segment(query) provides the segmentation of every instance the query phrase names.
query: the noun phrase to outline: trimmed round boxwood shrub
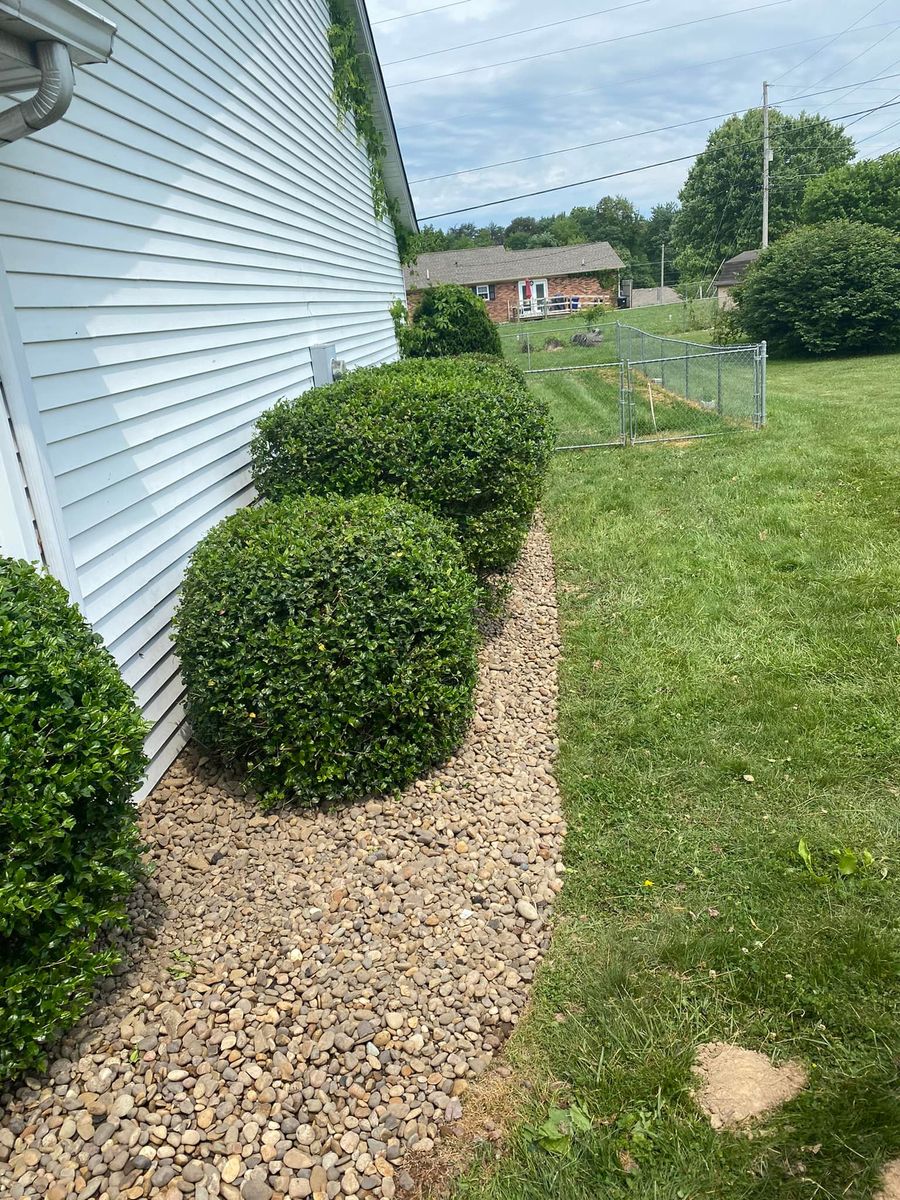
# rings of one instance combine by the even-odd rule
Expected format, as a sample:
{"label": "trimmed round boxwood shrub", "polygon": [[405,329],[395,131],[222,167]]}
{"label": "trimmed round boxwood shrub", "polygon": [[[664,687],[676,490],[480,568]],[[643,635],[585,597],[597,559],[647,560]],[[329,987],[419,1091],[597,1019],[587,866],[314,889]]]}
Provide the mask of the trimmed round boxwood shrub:
{"label": "trimmed round boxwood shrub", "polygon": [[186,685],[188,713],[198,740],[246,769],[247,781],[266,805],[294,800],[305,805],[396,790],[454,751],[471,717],[476,673],[475,583],[449,530],[435,516],[389,496],[295,498],[239,511],[214,528],[196,549],[185,577],[176,623],[176,644]]}
{"label": "trimmed round boxwood shrub", "polygon": [[519,370],[501,360],[464,356],[437,360],[411,360],[355,371],[336,383],[308,391],[296,399],[281,401],[260,418],[252,448],[255,485],[263,496],[276,500],[292,494],[336,492],[345,496],[386,490],[399,493],[453,523],[470,565],[480,573],[507,568],[516,558],[538,502],[553,443],[547,405],[530,393]]}
{"label": "trimmed round boxwood shrub", "polygon": [[886,229],[848,221],[831,221],[818,226],[803,227],[783,237],[766,250],[750,268],[736,293],[740,323],[751,340],[767,340],[772,351],[785,354],[806,353],[815,355],[890,350],[900,346],[900,236]]}
{"label": "trimmed round boxwood shrub", "polygon": [[146,726],[111,657],[68,599],[62,585],[25,562],[0,558],[0,943],[0,1079],[42,1065],[50,1041],[82,1015],[96,980],[108,973],[119,957],[100,935],[125,921],[124,902],[139,871],[140,846],[131,799],[146,766],[142,747]]}
{"label": "trimmed round boxwood shrub", "polygon": [[489,315],[484,301],[468,288],[454,284],[442,284],[426,289],[412,314],[412,325],[401,331],[401,350],[407,358],[434,358],[472,353],[480,353],[501,357],[502,349],[499,334]]}

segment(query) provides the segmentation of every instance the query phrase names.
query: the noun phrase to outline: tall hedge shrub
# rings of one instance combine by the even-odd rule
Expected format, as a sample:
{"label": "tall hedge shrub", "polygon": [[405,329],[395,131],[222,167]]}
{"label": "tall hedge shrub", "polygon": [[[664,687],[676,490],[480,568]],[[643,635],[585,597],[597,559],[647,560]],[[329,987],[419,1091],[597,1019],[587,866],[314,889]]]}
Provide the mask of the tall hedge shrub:
{"label": "tall hedge shrub", "polygon": [[0,1078],[42,1065],[50,1039],[77,1020],[88,1003],[95,980],[109,972],[118,955],[100,939],[106,929],[124,923],[124,903],[138,873],[140,848],[131,798],[146,767],[142,748],[145,729],[133,697],[109,655],[56,581],[23,562],[0,558]]}
{"label": "tall hedge shrub", "polygon": [[480,353],[500,357],[502,350],[499,334],[489,315],[485,302],[467,287],[453,284],[443,284],[427,288],[413,311],[411,326],[400,331],[400,347],[404,356],[414,358],[434,358],[472,353]]}
{"label": "tall hedge shrub", "polygon": [[769,247],[749,269],[735,293],[740,321],[750,340],[767,340],[772,351],[785,354],[806,353],[815,355],[890,350],[900,346],[900,236],[888,230],[849,221],[834,221],[795,230]]}
{"label": "tall hedge shrub", "polygon": [[255,484],[262,495],[275,500],[298,494],[335,492],[346,496],[383,491],[399,493],[452,522],[471,566],[480,572],[506,568],[516,559],[539,498],[553,443],[548,408],[528,390],[520,370],[502,361],[466,355],[448,359],[412,360],[354,371],[339,382],[309,391],[295,399],[281,401],[260,418],[252,448]]}
{"label": "tall hedge shrub", "polygon": [[475,582],[450,531],[438,519],[410,504],[388,496],[299,497],[239,511],[211,531],[195,550],[185,578],[176,623],[176,642],[187,690],[188,713],[198,740],[246,768],[248,781],[266,804],[294,801],[305,804],[356,798],[401,787],[455,749],[470,718],[476,673]]}

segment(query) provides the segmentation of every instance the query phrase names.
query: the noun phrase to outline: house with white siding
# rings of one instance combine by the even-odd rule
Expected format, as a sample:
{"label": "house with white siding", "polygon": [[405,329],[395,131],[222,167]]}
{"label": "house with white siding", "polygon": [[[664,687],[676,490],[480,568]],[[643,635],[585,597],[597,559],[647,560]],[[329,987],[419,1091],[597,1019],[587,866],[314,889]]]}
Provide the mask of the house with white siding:
{"label": "house with white siding", "polygon": [[[154,783],[185,741],[181,680],[170,642],[170,625],[182,573],[192,549],[213,523],[252,499],[248,447],[256,417],[276,401],[326,378],[335,356],[353,367],[397,357],[389,304],[405,292],[393,225],[376,214],[367,153],[334,104],[327,0],[89,0],[0,0],[0,553],[39,561],[60,578],[112,652],[153,727],[147,745]],[[370,76],[374,115],[387,147],[382,174],[396,214],[411,229],[415,219],[363,0],[346,0]]]}

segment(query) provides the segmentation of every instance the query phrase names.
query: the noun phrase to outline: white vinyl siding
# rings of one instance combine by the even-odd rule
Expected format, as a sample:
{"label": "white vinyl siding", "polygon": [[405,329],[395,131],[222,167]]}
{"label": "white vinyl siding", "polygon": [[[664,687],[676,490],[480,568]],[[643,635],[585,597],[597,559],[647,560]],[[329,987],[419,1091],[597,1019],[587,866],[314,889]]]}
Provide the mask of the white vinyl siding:
{"label": "white vinyl siding", "polygon": [[45,132],[0,150],[0,240],[86,614],[113,652],[154,727],[148,743],[154,780],[179,746],[182,688],[169,639],[171,615],[186,559],[209,526],[252,498],[247,447],[256,417],[281,396],[297,394],[311,384],[310,344],[330,341],[352,366],[382,361],[397,354],[388,305],[404,292],[393,232],[373,215],[368,162],[350,126],[339,127],[333,101],[325,0],[92,0],[92,7],[118,24],[113,59],[107,65],[78,69],[76,98],[66,118]]}

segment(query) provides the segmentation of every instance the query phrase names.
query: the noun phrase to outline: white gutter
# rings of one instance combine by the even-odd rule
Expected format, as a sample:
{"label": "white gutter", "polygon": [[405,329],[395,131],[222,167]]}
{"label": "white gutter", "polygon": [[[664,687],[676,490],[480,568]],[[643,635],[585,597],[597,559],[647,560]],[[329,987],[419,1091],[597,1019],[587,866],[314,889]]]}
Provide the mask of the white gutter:
{"label": "white gutter", "polygon": [[35,44],[35,59],[40,72],[40,82],[37,92],[29,99],[5,111],[0,114],[0,146],[8,144],[54,123],[62,117],[68,109],[74,94],[74,73],[68,49],[65,45],[57,41],[42,41]]}
{"label": "white gutter", "polygon": [[111,57],[116,27],[114,23],[96,13],[77,0],[0,0],[0,30],[13,37],[29,43],[56,41],[64,43],[69,48],[71,61],[76,65],[105,62]]}

